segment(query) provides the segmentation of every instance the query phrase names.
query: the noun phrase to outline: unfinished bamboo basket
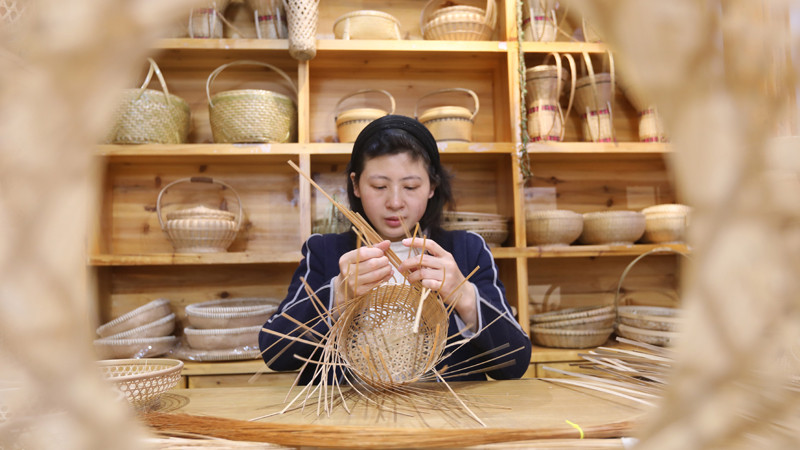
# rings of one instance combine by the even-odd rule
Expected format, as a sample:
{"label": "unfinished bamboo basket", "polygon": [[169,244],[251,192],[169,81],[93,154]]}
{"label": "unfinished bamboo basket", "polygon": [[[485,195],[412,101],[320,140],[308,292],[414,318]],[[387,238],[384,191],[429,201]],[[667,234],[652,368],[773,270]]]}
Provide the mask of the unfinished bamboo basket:
{"label": "unfinished bamboo basket", "polygon": [[[484,8],[462,4],[456,5],[450,5],[447,0],[430,0],[421,11],[420,20],[420,29],[425,40],[451,40],[468,41],[487,40],[491,37],[496,25],[497,15],[497,8],[495,0],[487,0]],[[480,4],[481,0],[476,0],[471,3]]]}
{"label": "unfinished bamboo basket", "polygon": [[[337,102],[335,109],[335,119],[339,141],[349,143],[355,142],[356,138],[364,128],[371,122],[383,116],[393,114],[395,110],[396,105],[394,97],[387,91],[379,89],[363,89],[354,92],[343,97]],[[344,110],[340,110],[342,104],[347,100],[357,95],[371,94],[374,93],[382,94],[388,98],[389,102],[389,106],[388,110],[368,107],[356,108],[352,108]]]}
{"label": "unfinished bamboo basket", "polygon": [[[415,106],[414,115],[422,124],[426,126],[437,141],[452,142],[471,142],[474,120],[479,111],[480,105],[478,97],[474,91],[464,88],[447,88],[430,92],[420,97]],[[427,109],[418,115],[419,102],[428,97],[450,93],[459,92],[468,94],[473,99],[473,110],[471,111],[465,107],[459,106],[440,106]]]}
{"label": "unfinished bamboo basket", "polygon": [[531,42],[552,42],[556,40],[558,27],[558,22],[556,16],[556,0],[523,0],[523,18],[522,22],[523,40]]}
{"label": "unfinished bamboo basket", "polygon": [[148,411],[157,408],[160,404],[160,400],[163,394],[176,386],[181,378],[181,372],[184,365],[182,361],[171,359],[118,359],[114,360],[104,360],[97,363],[104,378],[114,384],[116,388],[122,393],[130,404],[138,410]]}
{"label": "unfinished bamboo basket", "polygon": [[371,10],[356,10],[343,15],[336,19],[333,28],[334,34],[336,39],[349,40],[358,40],[362,39],[377,40],[398,40],[402,39],[400,32],[400,22],[392,15],[384,12]]}
{"label": "unfinished bamboo basket", "polygon": [[288,23],[284,6],[281,0],[245,0],[245,2],[253,12],[254,21],[257,39],[286,39],[288,36]]}
{"label": "unfinished bamboo basket", "polygon": [[224,64],[216,68],[209,76],[206,83],[206,91],[209,107],[209,116],[214,143],[241,143],[288,142],[297,140],[297,107],[294,99],[270,90],[258,89],[244,89],[219,92],[212,97],[211,92],[211,85],[222,71],[232,66],[251,65],[264,67],[276,73],[286,82],[295,98],[297,97],[297,89],[294,83],[286,73],[273,65],[257,61],[241,60]]}

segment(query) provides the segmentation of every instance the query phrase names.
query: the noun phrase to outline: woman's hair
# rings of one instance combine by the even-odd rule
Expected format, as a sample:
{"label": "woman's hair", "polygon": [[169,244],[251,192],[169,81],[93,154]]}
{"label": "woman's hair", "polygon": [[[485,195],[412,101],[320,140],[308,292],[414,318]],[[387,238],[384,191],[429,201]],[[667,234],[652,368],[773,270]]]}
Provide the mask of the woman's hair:
{"label": "woman's hair", "polygon": [[350,209],[360,214],[369,221],[363,209],[362,200],[355,195],[353,182],[350,178],[350,173],[355,173],[355,183],[358,183],[367,161],[380,156],[408,153],[414,161],[422,160],[428,174],[431,186],[434,190],[434,194],[428,201],[425,212],[420,221],[420,228],[432,230],[440,227],[444,206],[454,203],[450,181],[450,175],[441,164],[435,139],[424,125],[412,118],[396,115],[389,115],[373,121],[364,128],[355,141],[350,161],[346,169],[347,179],[347,191]]}

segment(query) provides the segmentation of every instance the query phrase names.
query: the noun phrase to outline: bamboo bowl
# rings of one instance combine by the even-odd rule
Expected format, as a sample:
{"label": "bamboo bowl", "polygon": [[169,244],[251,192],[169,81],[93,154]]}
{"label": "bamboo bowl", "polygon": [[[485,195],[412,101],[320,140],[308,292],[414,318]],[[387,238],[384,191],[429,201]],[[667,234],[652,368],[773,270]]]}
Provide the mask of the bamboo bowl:
{"label": "bamboo bowl", "polygon": [[118,317],[115,319],[102,325],[96,329],[96,333],[102,338],[108,337],[145,325],[169,315],[171,311],[169,300],[162,298],[152,301]]}
{"label": "bamboo bowl", "polygon": [[184,365],[182,361],[171,359],[116,359],[99,361],[98,365],[104,378],[114,383],[117,390],[124,394],[129,403],[137,409],[147,411],[158,407],[163,394],[176,386],[181,378],[181,372]]}
{"label": "bamboo bowl", "polygon": [[358,10],[343,15],[336,19],[333,28],[335,39],[352,40],[366,39],[369,40],[397,40],[401,39],[400,30],[400,22],[393,16],[385,12],[370,10]]}
{"label": "bamboo bowl", "polygon": [[614,330],[613,327],[601,329],[580,330],[547,328],[539,325],[534,325],[530,329],[534,343],[540,346],[556,348],[583,348],[596,347],[604,344]]}
{"label": "bamboo bowl", "polygon": [[219,350],[243,348],[258,348],[258,335],[264,323],[255,326],[232,328],[204,329],[198,329],[190,326],[184,328],[184,335],[189,346],[192,348],[200,350]]}
{"label": "bamboo bowl", "polygon": [[264,324],[277,309],[279,303],[278,299],[260,298],[230,298],[192,304],[185,308],[186,315],[189,325],[197,329],[214,329],[252,327]]}
{"label": "bamboo bowl", "polygon": [[646,223],[644,214],[634,211],[597,211],[583,214],[583,230],[578,240],[585,244],[608,245],[630,245],[641,238],[644,234]]}
{"label": "bamboo bowl", "polygon": [[526,211],[526,236],[528,245],[532,245],[550,247],[565,246],[571,244],[580,236],[583,229],[583,216],[573,211],[565,210],[546,210],[542,211]]}

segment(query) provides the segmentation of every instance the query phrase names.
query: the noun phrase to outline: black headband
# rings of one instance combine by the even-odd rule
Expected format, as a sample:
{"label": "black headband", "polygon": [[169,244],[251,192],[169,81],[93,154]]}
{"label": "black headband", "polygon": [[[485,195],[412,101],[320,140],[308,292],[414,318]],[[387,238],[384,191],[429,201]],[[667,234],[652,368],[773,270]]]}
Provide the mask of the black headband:
{"label": "black headband", "polygon": [[428,129],[418,121],[412,118],[400,115],[387,115],[371,122],[361,131],[353,145],[353,155],[362,153],[372,139],[379,133],[385,130],[394,129],[399,129],[407,132],[418,141],[429,156],[431,162],[434,167],[438,167],[440,163],[439,152],[435,139]]}

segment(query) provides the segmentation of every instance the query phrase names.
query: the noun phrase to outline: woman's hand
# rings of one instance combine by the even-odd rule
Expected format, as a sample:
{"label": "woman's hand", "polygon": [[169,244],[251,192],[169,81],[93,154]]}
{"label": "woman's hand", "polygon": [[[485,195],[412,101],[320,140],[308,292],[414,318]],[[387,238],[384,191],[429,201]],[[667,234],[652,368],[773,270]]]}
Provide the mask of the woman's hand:
{"label": "woman's hand", "polygon": [[419,282],[426,288],[437,291],[443,300],[448,304],[455,302],[454,308],[464,322],[474,331],[477,321],[477,310],[474,286],[469,282],[464,282],[465,278],[451,254],[434,241],[430,240],[424,240],[420,238],[405,238],[402,243],[407,246],[422,250],[423,256],[413,256],[403,261],[399,268],[400,272],[406,274],[409,282]]}
{"label": "woman's hand", "polygon": [[361,247],[346,253],[340,257],[339,262],[340,273],[335,282],[336,289],[334,314],[337,318],[340,309],[346,300],[354,298],[366,293],[375,287],[389,280],[393,273],[393,269],[385,253],[391,243],[387,240],[370,247]]}

